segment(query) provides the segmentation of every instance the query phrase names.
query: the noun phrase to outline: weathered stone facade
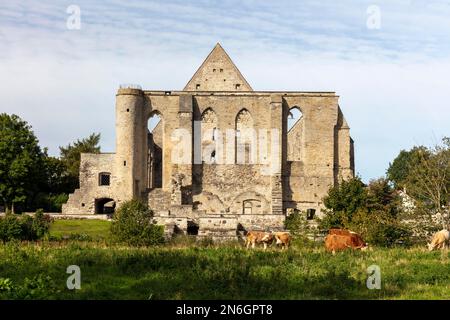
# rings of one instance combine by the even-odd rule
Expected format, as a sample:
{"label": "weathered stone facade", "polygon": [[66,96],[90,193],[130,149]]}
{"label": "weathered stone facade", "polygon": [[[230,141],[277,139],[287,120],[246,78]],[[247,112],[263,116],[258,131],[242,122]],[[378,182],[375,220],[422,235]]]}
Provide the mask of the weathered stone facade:
{"label": "weathered stone facade", "polygon": [[[218,43],[182,91],[150,91],[133,88],[120,88],[116,96],[116,154],[82,154],[79,187],[63,207],[63,214],[92,214],[109,212],[122,202],[134,198],[145,200],[155,212],[155,220],[170,227],[168,232],[183,232],[205,237],[233,238],[241,228],[282,229],[285,216],[294,208],[320,214],[323,197],[331,186],[354,175],[353,145],[348,126],[338,104],[338,96],[332,92],[270,92],[254,91]],[[159,117],[160,121],[150,133],[148,129],[149,118]],[[294,113],[301,114],[297,119],[291,119]]]}

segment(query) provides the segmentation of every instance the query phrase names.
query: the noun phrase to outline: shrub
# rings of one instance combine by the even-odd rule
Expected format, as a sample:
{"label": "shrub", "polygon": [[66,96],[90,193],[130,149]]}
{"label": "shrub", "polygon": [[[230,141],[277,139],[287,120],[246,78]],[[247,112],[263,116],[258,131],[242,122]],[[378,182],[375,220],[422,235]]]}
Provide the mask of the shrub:
{"label": "shrub", "polygon": [[393,218],[384,211],[373,211],[371,212],[366,209],[362,209],[355,214],[351,222],[345,225],[347,228],[357,232],[363,237],[363,239],[371,245],[390,247],[396,245],[411,245],[411,231],[397,219]]}
{"label": "shrub", "polygon": [[38,210],[35,214],[34,217],[26,215],[22,215],[8,214],[1,218],[0,219],[0,240],[7,242],[13,240],[27,240],[31,241],[43,238],[47,234],[48,234],[52,219],[49,215],[45,215],[42,210]]}
{"label": "shrub", "polygon": [[130,200],[121,205],[113,216],[113,221],[111,225],[111,231],[112,239],[129,245],[138,246],[146,246],[160,244],[164,242],[164,231],[163,226],[156,225],[152,222],[153,212],[143,203],[137,200]]}
{"label": "shrub", "polygon": [[23,230],[22,225],[20,221],[17,216],[11,213],[7,213],[4,217],[0,218],[0,239],[4,242],[10,241],[14,239],[21,239],[23,234]]}
{"label": "shrub", "polygon": [[44,214],[42,209],[38,209],[40,210],[37,210],[33,218],[32,227],[32,234],[37,238],[35,239],[40,239],[44,237],[49,232],[50,226],[53,220],[49,215]]}

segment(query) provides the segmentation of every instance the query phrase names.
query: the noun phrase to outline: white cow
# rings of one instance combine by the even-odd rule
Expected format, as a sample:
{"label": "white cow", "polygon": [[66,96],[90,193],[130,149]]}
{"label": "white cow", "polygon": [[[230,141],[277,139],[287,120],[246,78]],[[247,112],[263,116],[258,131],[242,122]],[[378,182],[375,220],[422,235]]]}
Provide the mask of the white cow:
{"label": "white cow", "polygon": [[449,230],[443,229],[435,234],[433,237],[432,241],[428,246],[429,251],[431,251],[435,249],[445,249],[448,244],[450,238],[450,234]]}

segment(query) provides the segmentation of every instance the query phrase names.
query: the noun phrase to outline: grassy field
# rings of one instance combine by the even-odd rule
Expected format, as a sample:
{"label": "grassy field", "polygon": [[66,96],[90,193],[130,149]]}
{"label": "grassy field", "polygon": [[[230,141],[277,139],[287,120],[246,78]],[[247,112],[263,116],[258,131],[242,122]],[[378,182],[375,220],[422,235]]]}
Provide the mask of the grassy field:
{"label": "grassy field", "polygon": [[[239,242],[212,246],[206,242],[201,243],[181,238],[178,242],[151,248],[136,248],[114,245],[109,240],[109,230],[110,222],[97,220],[56,220],[51,227],[49,241],[37,243],[11,243],[0,245],[0,298],[5,299],[450,299],[450,265],[448,252],[429,252],[422,248],[375,248],[371,251],[343,252],[334,256],[326,252],[321,245],[295,245],[285,252],[274,249],[246,251]],[[67,274],[65,269],[70,265],[78,265],[81,270],[81,290],[66,289]],[[369,290],[366,285],[367,268],[372,265],[379,265],[381,272],[381,290]]]}
{"label": "grassy field", "polygon": [[90,240],[105,240],[109,238],[109,229],[111,222],[102,220],[76,219],[78,220],[55,220],[52,224],[50,230],[50,236],[54,238],[62,238],[60,239],[77,237],[80,238],[87,238]]}
{"label": "grassy field", "polygon": [[[402,249],[376,249],[365,252],[343,252],[332,256],[320,247],[292,247],[286,253],[273,249],[265,252],[261,250],[248,251],[235,244],[210,247],[195,246],[183,247],[179,245],[150,248],[132,248],[108,245],[104,242],[73,242],[64,243],[58,242],[45,242],[38,244],[12,243],[0,246],[0,298],[15,299],[450,299],[450,268],[448,252],[427,252],[424,248]],[[81,269],[81,289],[73,291],[66,289],[66,268],[70,265],[78,265]],[[367,267],[374,264],[381,266],[381,290],[370,290],[366,288]]]}

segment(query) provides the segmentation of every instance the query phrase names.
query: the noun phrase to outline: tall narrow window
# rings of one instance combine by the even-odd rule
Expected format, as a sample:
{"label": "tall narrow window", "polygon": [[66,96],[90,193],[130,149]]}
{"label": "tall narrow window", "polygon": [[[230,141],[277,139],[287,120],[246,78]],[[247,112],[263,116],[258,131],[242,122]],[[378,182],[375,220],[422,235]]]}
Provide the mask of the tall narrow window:
{"label": "tall narrow window", "polygon": [[256,162],[256,146],[255,133],[253,127],[253,119],[250,113],[247,109],[242,109],[238,114],[236,118],[236,142],[235,149],[236,159],[236,163],[246,163],[248,164]]}
{"label": "tall narrow window", "polygon": [[303,161],[303,156],[302,154],[304,151],[303,145],[304,141],[304,120],[303,115],[299,107],[295,106],[289,110],[286,123],[285,123],[287,131],[287,161]]}
{"label": "tall narrow window", "polygon": [[205,161],[207,163],[216,163],[216,143],[218,132],[217,125],[218,127],[218,119],[216,114],[211,108],[207,108],[202,114],[201,119],[201,135],[202,157],[202,161]]}
{"label": "tall narrow window", "polygon": [[148,149],[147,156],[147,177],[148,175],[147,187],[151,189],[156,188],[162,188],[163,180],[163,160],[164,138],[164,123],[161,115],[158,111],[154,111],[150,116],[148,120],[147,127],[147,145]]}

